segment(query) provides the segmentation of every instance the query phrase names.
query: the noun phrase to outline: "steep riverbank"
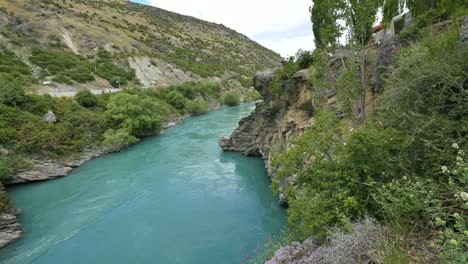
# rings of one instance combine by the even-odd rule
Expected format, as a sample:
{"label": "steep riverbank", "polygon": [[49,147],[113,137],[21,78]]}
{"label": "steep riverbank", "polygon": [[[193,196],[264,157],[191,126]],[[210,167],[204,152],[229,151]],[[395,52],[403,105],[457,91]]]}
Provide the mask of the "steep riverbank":
{"label": "steep riverbank", "polygon": [[[257,103],[255,111],[249,116],[241,120],[238,127],[229,138],[220,138],[219,144],[224,151],[232,151],[239,152],[248,156],[261,156],[265,161],[269,176],[273,178],[276,177],[276,171],[271,165],[271,154],[284,152],[292,144],[293,140],[301,136],[313,123],[313,114],[317,107],[314,103],[314,96],[311,85],[308,80],[310,76],[309,69],[299,71],[293,75],[291,82],[282,84],[283,95],[279,96],[272,91],[271,86],[275,73],[273,72],[263,72],[256,75],[254,81],[254,88],[262,94],[264,101]],[[282,185],[279,190],[281,205],[287,206],[287,202],[284,193]],[[334,93],[329,93],[329,105],[333,105],[333,99]]]}

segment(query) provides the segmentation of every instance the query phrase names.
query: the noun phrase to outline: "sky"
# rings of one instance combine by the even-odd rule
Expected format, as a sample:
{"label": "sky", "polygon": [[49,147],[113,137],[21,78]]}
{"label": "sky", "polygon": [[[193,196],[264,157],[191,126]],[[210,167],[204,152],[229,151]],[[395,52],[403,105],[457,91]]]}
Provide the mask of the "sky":
{"label": "sky", "polygon": [[220,23],[243,34],[256,41],[262,45],[279,53],[284,57],[294,55],[298,49],[311,50],[314,48],[314,41],[310,19],[310,15],[308,10],[312,0],[131,0],[131,1],[155,6],[164,9],[185,15],[187,15],[211,22]]}

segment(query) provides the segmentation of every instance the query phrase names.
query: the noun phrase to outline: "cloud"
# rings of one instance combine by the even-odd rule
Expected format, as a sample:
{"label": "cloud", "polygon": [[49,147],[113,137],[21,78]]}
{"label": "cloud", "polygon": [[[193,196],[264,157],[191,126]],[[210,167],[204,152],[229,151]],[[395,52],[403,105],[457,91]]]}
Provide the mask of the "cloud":
{"label": "cloud", "polygon": [[239,32],[280,53],[284,56],[293,54],[300,48],[310,50],[313,46],[313,36],[310,24],[310,15],[307,8],[311,5],[311,0],[199,0],[147,0],[148,4],[164,9],[182,14],[196,17],[211,22],[221,23]]}

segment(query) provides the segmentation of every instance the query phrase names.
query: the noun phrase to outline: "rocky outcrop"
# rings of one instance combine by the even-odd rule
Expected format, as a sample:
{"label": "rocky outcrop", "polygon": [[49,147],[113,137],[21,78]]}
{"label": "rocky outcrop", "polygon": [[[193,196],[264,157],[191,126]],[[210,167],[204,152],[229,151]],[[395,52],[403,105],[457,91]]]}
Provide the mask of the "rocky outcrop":
{"label": "rocky outcrop", "polygon": [[0,213],[0,248],[15,241],[21,237],[23,232],[22,231],[21,225],[17,222],[17,216],[19,213],[19,211],[11,213]]}
{"label": "rocky outcrop", "polygon": [[465,15],[464,20],[462,27],[460,31],[460,43],[466,45],[468,45],[468,16],[466,16]]}
{"label": "rocky outcrop", "polygon": [[[276,95],[271,89],[270,84],[274,76],[274,72],[263,72],[256,75],[254,81],[254,88],[262,94],[264,101],[257,102],[255,111],[249,116],[241,120],[238,127],[230,137],[223,137],[219,139],[219,145],[225,151],[231,151],[238,152],[248,156],[262,156],[265,160],[267,169],[270,177],[276,177],[275,169],[270,166],[271,162],[271,153],[279,153],[287,149],[294,139],[303,134],[303,132],[313,124],[313,114],[316,107],[313,100],[314,94],[312,87],[308,81],[309,75],[309,70],[302,70],[295,74],[291,81],[284,81],[281,85],[281,96]],[[280,203],[287,207],[287,202],[282,191],[284,187],[280,187]]]}
{"label": "rocky outcrop", "polygon": [[25,170],[19,172],[11,177],[7,182],[7,184],[14,184],[48,180],[68,175],[73,169],[80,166],[86,162],[99,156],[104,153],[102,150],[86,150],[75,158],[71,158],[63,160],[32,160],[32,166]]}

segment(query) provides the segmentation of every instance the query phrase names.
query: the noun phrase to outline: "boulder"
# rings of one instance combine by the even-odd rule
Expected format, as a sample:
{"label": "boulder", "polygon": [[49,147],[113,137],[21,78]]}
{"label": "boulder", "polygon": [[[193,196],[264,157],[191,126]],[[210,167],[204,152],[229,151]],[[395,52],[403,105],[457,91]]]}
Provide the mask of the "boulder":
{"label": "boulder", "polygon": [[301,81],[307,81],[310,76],[310,71],[308,69],[304,69],[299,71],[293,75],[293,79],[300,82]]}
{"label": "boulder", "polygon": [[57,118],[55,114],[51,111],[50,111],[44,115],[43,120],[48,123],[55,123],[57,122]]}
{"label": "boulder", "polygon": [[460,43],[465,45],[468,44],[468,16],[466,16],[465,15],[464,20],[462,27],[460,31]]}
{"label": "boulder", "polygon": [[0,148],[0,157],[7,156],[9,155],[9,151],[8,150],[1,147]]}
{"label": "boulder", "polygon": [[272,79],[274,75],[274,71],[271,70],[269,71],[260,72],[255,75],[254,82],[254,87],[257,91],[261,92],[266,88],[267,88]]}

